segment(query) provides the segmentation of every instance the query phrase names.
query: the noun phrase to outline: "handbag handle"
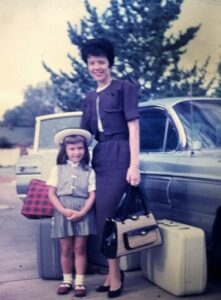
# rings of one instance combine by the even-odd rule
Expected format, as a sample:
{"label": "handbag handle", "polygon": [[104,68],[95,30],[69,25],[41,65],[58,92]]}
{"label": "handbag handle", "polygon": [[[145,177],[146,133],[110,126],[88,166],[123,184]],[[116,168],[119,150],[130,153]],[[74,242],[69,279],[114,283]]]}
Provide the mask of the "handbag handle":
{"label": "handbag handle", "polygon": [[[128,185],[127,191],[123,194],[114,216],[114,219],[118,219],[123,220],[127,219],[129,212],[130,201],[136,201],[136,195],[139,195],[139,199],[141,200],[141,205],[144,212],[147,216],[149,214],[143,195],[140,190],[139,186],[133,186],[129,184]],[[136,214],[136,213],[137,212],[133,213]]]}

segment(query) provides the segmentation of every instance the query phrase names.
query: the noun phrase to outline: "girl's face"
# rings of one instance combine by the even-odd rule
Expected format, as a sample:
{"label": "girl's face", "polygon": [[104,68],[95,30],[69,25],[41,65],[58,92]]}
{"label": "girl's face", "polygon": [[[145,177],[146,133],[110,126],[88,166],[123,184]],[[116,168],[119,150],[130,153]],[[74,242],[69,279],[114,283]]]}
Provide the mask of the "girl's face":
{"label": "girl's face", "polygon": [[111,79],[111,73],[108,59],[104,56],[89,56],[87,60],[87,64],[88,70],[93,79],[97,81],[98,85],[105,85],[109,83]]}
{"label": "girl's face", "polygon": [[66,152],[69,160],[73,163],[80,163],[83,158],[85,154],[85,150],[84,146],[82,142],[78,142],[80,143],[71,144],[67,144],[66,147]]}

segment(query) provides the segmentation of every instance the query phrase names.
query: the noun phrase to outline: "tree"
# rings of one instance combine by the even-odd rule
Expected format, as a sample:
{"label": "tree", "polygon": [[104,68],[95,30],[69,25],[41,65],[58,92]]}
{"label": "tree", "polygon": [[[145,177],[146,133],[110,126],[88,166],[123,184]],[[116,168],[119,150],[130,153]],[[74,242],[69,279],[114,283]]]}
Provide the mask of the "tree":
{"label": "tree", "polygon": [[[113,71],[116,77],[127,79],[138,85],[140,92],[140,97],[141,101],[151,98],[170,96],[185,95],[189,92],[190,84],[194,86],[193,95],[205,95],[212,83],[212,80],[205,85],[206,69],[209,60],[207,60],[203,66],[198,67],[197,63],[189,70],[184,70],[179,67],[179,63],[182,56],[187,50],[187,45],[196,35],[201,25],[190,27],[176,36],[172,34],[168,34],[168,30],[172,27],[174,21],[178,19],[183,0],[110,0],[110,5],[100,17],[95,8],[90,5],[89,0],[85,0],[85,5],[88,15],[81,20],[80,28],[79,28],[68,23],[68,33],[72,44],[80,49],[85,41],[89,38],[98,37],[108,37],[116,46],[116,56],[115,65]],[[50,72],[51,79],[54,85],[58,98],[58,105],[65,111],[79,109],[81,100],[85,93],[92,88],[94,84],[89,76],[85,67],[82,61],[69,55],[73,69],[72,74],[67,74],[63,72],[57,74],[45,64],[45,68]]]}
{"label": "tree", "polygon": [[217,85],[214,91],[213,96],[217,97],[221,97],[221,61],[218,65],[217,72],[218,72],[218,76]]}
{"label": "tree", "polygon": [[49,114],[53,113],[56,105],[56,98],[53,86],[48,84],[49,83],[39,84],[39,85],[35,87],[30,86],[25,90],[24,95],[24,102],[23,104],[12,109],[6,111],[3,117],[2,125],[7,126],[32,127],[36,126],[35,125],[35,117],[41,115]]}

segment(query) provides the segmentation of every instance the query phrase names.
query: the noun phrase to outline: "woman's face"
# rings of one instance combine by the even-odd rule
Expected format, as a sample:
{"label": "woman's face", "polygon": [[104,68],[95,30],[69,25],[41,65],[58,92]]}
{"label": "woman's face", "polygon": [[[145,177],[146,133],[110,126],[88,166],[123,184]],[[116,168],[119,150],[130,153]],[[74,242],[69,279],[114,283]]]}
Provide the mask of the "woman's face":
{"label": "woman's face", "polygon": [[80,163],[83,158],[85,154],[85,150],[84,146],[82,142],[78,142],[80,143],[71,144],[67,144],[66,147],[66,152],[69,160],[73,163]]}
{"label": "woman's face", "polygon": [[104,56],[89,56],[87,60],[87,64],[88,70],[93,79],[97,81],[98,85],[101,84],[101,85],[109,83],[111,78],[111,73],[108,59]]}

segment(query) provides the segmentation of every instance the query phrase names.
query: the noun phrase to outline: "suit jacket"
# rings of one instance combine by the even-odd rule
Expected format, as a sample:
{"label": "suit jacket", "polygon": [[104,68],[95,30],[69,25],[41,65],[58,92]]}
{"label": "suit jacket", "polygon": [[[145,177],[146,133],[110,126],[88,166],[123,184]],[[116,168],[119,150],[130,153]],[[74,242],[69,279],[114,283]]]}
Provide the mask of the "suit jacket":
{"label": "suit jacket", "polygon": [[98,96],[99,98],[99,108],[100,116],[104,131],[104,135],[110,135],[122,133],[128,133],[128,129],[127,122],[134,119],[139,118],[138,105],[137,88],[133,85],[127,81],[119,80],[113,80],[111,84],[105,89],[99,92],[93,91],[88,94],[84,102],[83,107],[83,114],[81,124],[81,128],[85,129],[92,133],[96,137],[98,134],[97,118],[96,103]]}

